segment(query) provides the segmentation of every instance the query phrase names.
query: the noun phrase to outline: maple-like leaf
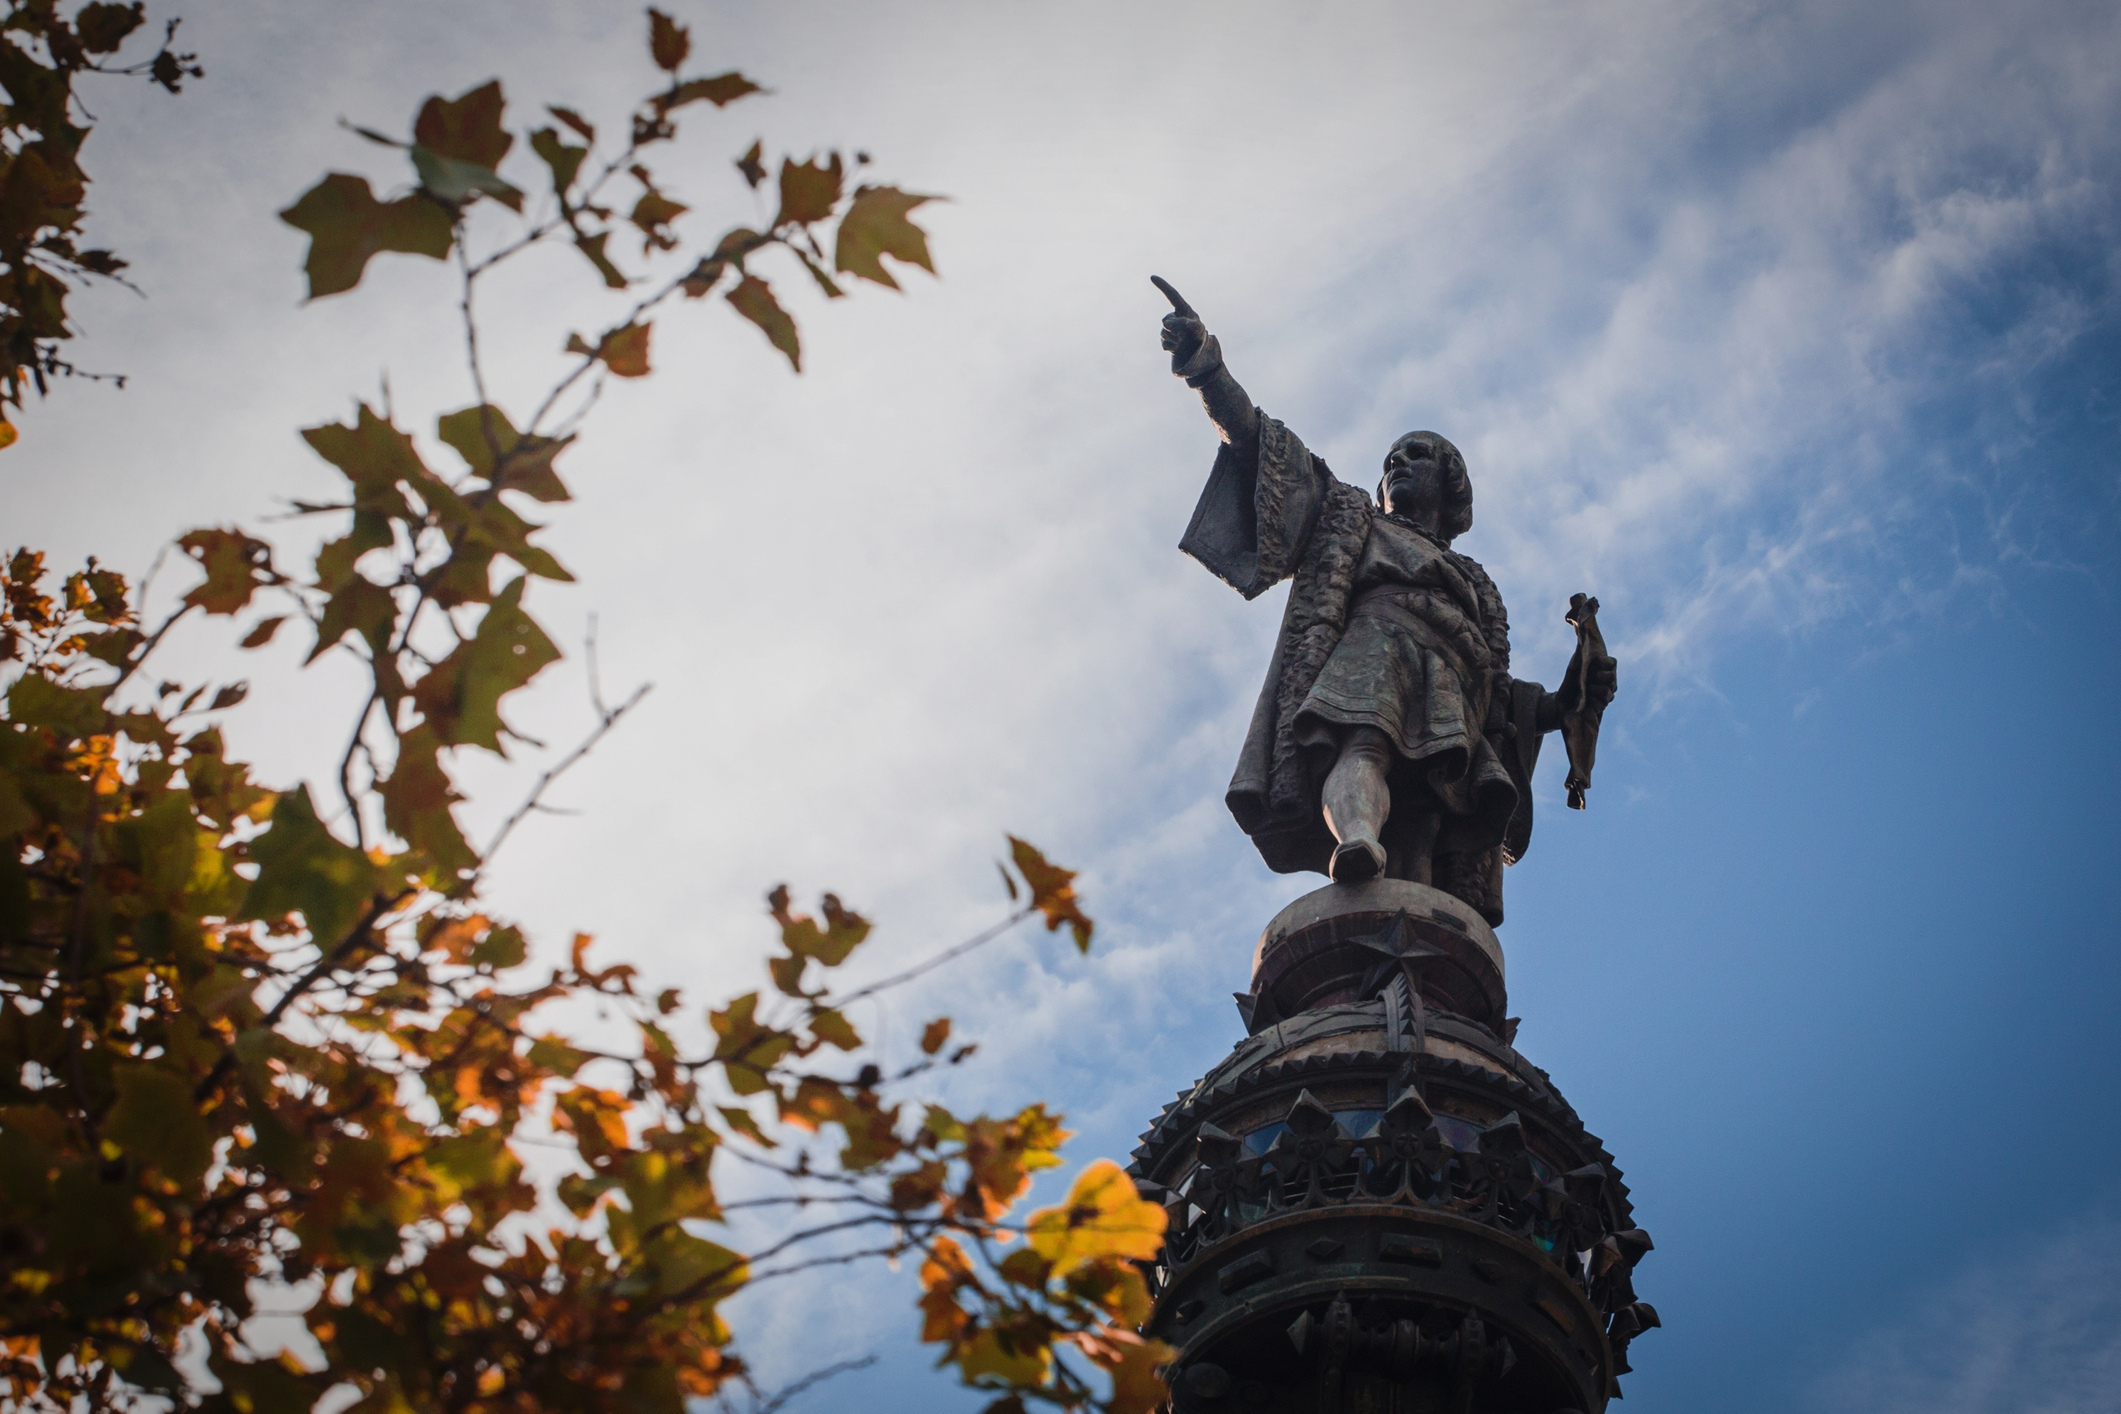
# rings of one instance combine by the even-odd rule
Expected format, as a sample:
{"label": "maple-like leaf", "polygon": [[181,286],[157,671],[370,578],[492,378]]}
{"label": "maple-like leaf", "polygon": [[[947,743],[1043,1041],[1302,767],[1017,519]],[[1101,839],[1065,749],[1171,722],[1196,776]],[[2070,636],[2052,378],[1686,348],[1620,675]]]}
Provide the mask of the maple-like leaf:
{"label": "maple-like leaf", "polygon": [[305,262],[309,298],[315,299],[353,289],[360,281],[370,258],[381,252],[399,252],[443,259],[453,246],[454,234],[450,214],[433,200],[415,193],[386,203],[376,200],[365,178],[332,172],[279,215],[284,222],[311,235],[311,246]]}
{"label": "maple-like leaf", "polygon": [[937,197],[908,193],[889,186],[860,188],[839,225],[835,252],[835,269],[896,289],[900,286],[881,261],[885,254],[935,273],[924,232],[907,219],[908,212]]}

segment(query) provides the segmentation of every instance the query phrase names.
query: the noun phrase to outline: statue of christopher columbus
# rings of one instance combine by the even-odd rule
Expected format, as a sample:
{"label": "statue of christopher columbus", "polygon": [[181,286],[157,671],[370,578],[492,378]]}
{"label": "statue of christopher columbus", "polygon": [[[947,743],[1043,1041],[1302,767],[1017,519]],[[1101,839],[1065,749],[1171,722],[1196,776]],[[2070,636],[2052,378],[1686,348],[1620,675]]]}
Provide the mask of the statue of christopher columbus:
{"label": "statue of christopher columbus", "polygon": [[1198,390],[1224,442],[1180,547],[1250,600],[1285,578],[1292,581],[1279,640],[1226,798],[1230,809],[1272,870],[1319,871],[1344,884],[1385,876],[1432,885],[1468,903],[1493,925],[1502,922],[1501,870],[1524,855],[1532,829],[1531,778],[1545,733],[1563,730],[1570,754],[1569,803],[1582,806],[1601,714],[1615,692],[1616,668],[1596,628],[1596,599],[1571,599],[1578,642],[1559,693],[1511,676],[1507,612],[1492,580],[1477,562],[1450,547],[1472,525],[1472,491],[1463,456],[1440,434],[1417,430],[1399,438],[1386,455],[1375,498],[1341,481],[1281,423],[1257,409],[1226,368],[1218,341],[1174,288],[1155,280],[1174,307],[1161,328],[1174,373]]}

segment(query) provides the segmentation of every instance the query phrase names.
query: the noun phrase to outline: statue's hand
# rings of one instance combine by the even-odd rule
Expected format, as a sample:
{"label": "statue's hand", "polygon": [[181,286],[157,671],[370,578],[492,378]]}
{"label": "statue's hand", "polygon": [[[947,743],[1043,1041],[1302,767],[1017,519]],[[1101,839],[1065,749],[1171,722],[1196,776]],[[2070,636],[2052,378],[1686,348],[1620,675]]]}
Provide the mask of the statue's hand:
{"label": "statue's hand", "polygon": [[1191,371],[1187,366],[1197,357],[1209,336],[1204,324],[1190,304],[1168,282],[1157,276],[1150,276],[1152,282],[1172,304],[1174,310],[1162,319],[1161,347],[1172,355],[1172,370],[1175,376],[1184,376]]}
{"label": "statue's hand", "polygon": [[1173,312],[1162,319],[1161,345],[1170,354],[1173,375],[1182,375],[1187,365],[1199,352],[1209,335],[1202,321],[1194,316]]}
{"label": "statue's hand", "polygon": [[1594,658],[1587,666],[1586,677],[1587,696],[1591,704],[1601,711],[1613,700],[1617,690],[1617,660],[1611,657]]}

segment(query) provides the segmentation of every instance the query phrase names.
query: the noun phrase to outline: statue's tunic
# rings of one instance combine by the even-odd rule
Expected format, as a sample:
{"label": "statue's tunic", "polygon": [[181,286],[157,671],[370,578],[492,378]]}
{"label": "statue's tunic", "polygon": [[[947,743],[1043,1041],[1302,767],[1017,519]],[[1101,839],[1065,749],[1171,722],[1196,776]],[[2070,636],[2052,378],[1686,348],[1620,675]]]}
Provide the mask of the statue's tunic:
{"label": "statue's tunic", "polygon": [[1376,510],[1367,494],[1340,481],[1285,426],[1261,413],[1256,464],[1225,445],[1180,546],[1250,599],[1286,577],[1292,582],[1279,641],[1226,799],[1270,867],[1280,872],[1325,871],[1335,842],[1323,818],[1321,788],[1347,730],[1368,725],[1383,732],[1394,748],[1394,801],[1425,790],[1443,810],[1437,882],[1500,922],[1500,866],[1525,852],[1531,828],[1530,776],[1541,739],[1536,720],[1542,688],[1509,678],[1508,624],[1500,596],[1480,565]]}

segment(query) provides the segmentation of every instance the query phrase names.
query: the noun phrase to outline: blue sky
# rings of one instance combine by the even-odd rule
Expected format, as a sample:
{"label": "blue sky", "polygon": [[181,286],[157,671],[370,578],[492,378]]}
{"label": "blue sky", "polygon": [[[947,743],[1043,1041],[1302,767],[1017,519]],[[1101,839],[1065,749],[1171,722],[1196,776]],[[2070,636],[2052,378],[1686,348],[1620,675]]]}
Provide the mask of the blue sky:
{"label": "blue sky", "polygon": [[[569,789],[582,817],[544,821],[513,846],[495,900],[554,946],[579,927],[702,1001],[753,985],[767,886],[833,887],[880,919],[877,967],[971,932],[1000,907],[989,861],[1005,828],[1080,866],[1101,939],[1088,961],[1042,935],[1014,941],[866,1021],[897,1049],[938,1008],[983,1040],[986,1068],[953,1079],[953,1103],[1053,1099],[1073,1116],[1079,1156],[1124,1155],[1148,1117],[1239,1037],[1232,1005],[1259,926],[1308,882],[1267,874],[1220,804],[1280,603],[1245,604],[1172,549],[1213,452],[1213,434],[1156,349],[1155,271],[1187,292],[1256,399],[1361,484],[1397,432],[1434,426],[1466,450],[1477,498],[1468,538],[1511,606],[1520,673],[1552,682],[1567,654],[1566,595],[1593,590],[1623,673],[1588,813],[1561,811],[1559,752],[1544,767],[1537,847],[1510,876],[1505,944],[1522,1042],[1618,1155],[1658,1249],[1638,1275],[1666,1326],[1636,1345],[1629,1411],[2099,1411],[2121,1384],[2121,1077],[2116,705],[2121,702],[2121,17],[2103,5],[1670,3],[1600,5],[672,5],[774,94],[710,124],[672,176],[706,233],[754,214],[724,163],[748,144],[868,147],[887,178],[952,197],[926,210],[942,277],[826,309],[794,292],[809,354],[800,380],[723,311],[683,310],[657,328],[658,378],[611,394],[570,463],[578,497],[551,538],[582,583],[542,601],[563,641],[597,614],[607,685],[655,679],[649,705]],[[270,216],[327,168],[398,175],[334,120],[397,126],[426,94],[502,76],[512,95],[610,114],[645,80],[635,13],[586,3],[220,4],[186,16],[210,76],[181,98],[117,92],[97,101],[95,218],[149,293],[82,302],[92,361],[133,375],[127,392],[62,387],[0,461],[7,537],[139,570],[180,529],[243,520],[326,482],[292,433],[388,383],[408,421],[467,402],[436,268],[380,263],[361,294],[298,308],[301,240]],[[871,1408],[974,1408],[912,1350],[911,1275],[881,1272],[758,1296],[740,1322],[769,1377],[875,1350]],[[231,734],[280,781],[321,773],[349,682],[287,648],[239,669],[272,684],[232,715]],[[501,381],[522,396],[551,376],[560,331],[609,319],[575,268],[554,262],[496,300]],[[578,657],[549,673],[526,727],[567,741],[585,722]],[[204,671],[237,657],[211,633],[177,645]]]}

